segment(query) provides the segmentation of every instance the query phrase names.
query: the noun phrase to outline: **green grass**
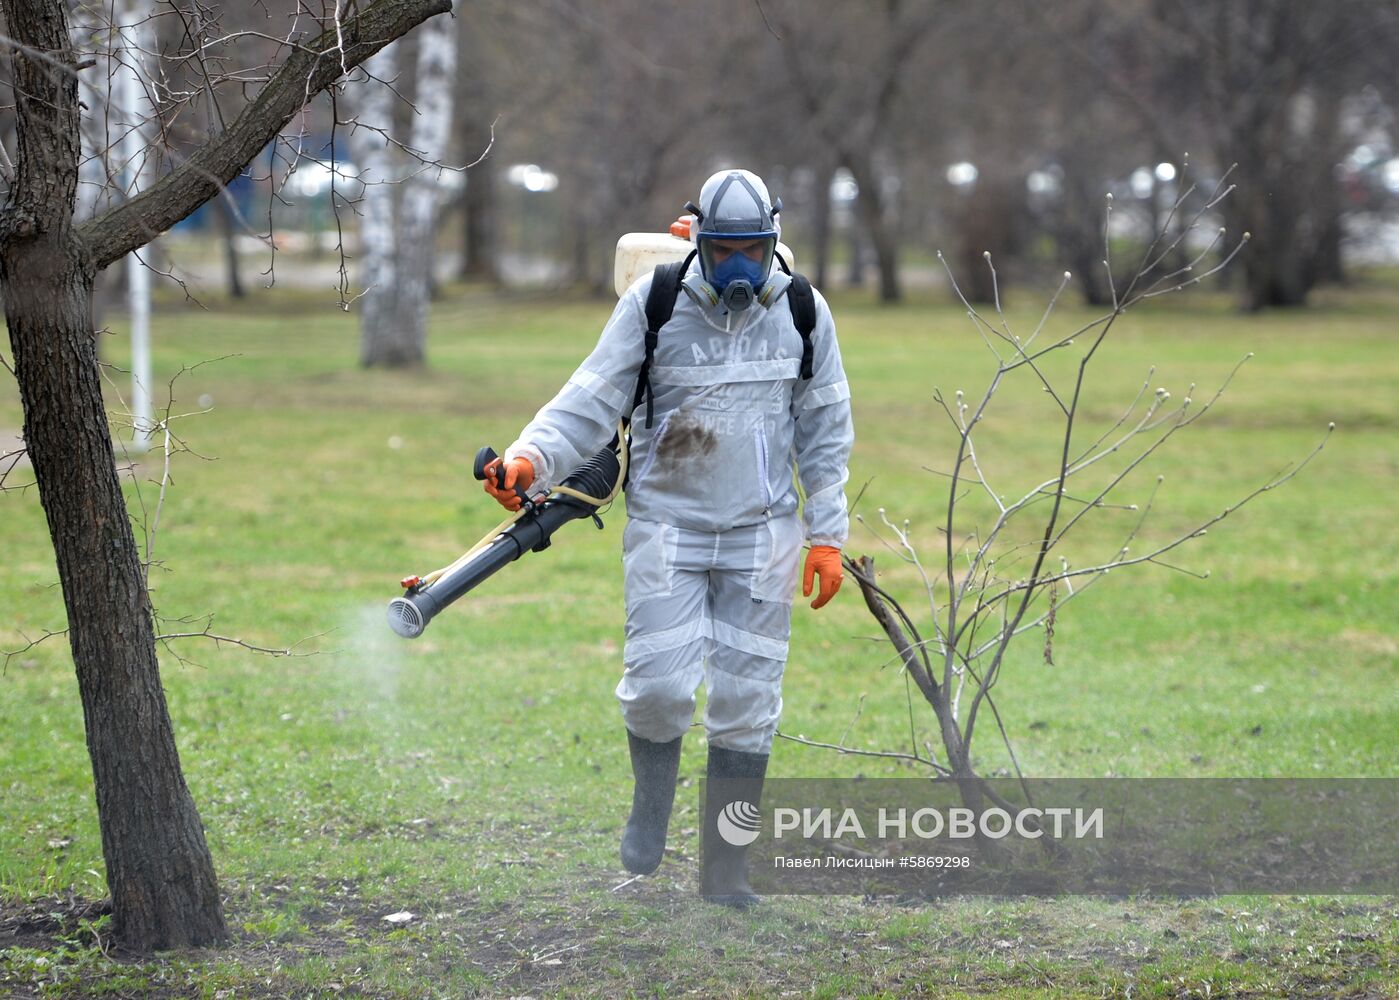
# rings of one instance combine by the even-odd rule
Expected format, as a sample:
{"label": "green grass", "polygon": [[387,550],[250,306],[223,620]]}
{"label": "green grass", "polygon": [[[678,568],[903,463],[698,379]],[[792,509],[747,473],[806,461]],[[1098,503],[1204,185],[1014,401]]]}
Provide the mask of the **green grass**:
{"label": "green grass", "polygon": [[[61,637],[11,659],[0,689],[0,900],[44,931],[0,945],[0,988],[19,995],[627,995],[1008,996],[1396,996],[1394,899],[1289,897],[1178,901],[949,899],[914,907],[857,898],[770,899],[754,917],[713,910],[693,898],[701,739],[687,739],[668,859],[657,876],[622,887],[615,846],[630,795],[625,740],[611,691],[621,664],[620,510],[601,532],[576,525],[550,550],[500,574],[408,644],[388,633],[381,613],[400,576],[445,564],[499,519],[469,472],[478,445],[504,447],[593,345],[609,305],[590,301],[509,301],[453,288],[434,313],[428,372],[360,372],[354,321],[323,302],[276,291],[235,310],[166,304],[156,312],[158,375],[220,356],[175,382],[176,412],[212,408],[177,425],[199,455],[179,454],[156,542],[153,600],[166,617],[214,613],[216,631],[279,648],[308,636],[317,656],[274,660],[192,639],[163,655],[164,678],[187,776],[208,830],[237,941],[228,950],[130,964],[107,960],[90,930],[42,915],[105,891],[76,681]],[[1105,426],[1144,380],[1203,399],[1247,352],[1256,352],[1212,414],[1175,441],[1113,499],[1142,502],[1159,472],[1155,538],[1206,519],[1313,448],[1333,419],[1338,431],[1304,474],[1229,518],[1177,559],[1208,581],[1153,567],[1112,576],[1059,614],[1052,667],[1033,636],[1009,660],[997,700],[1024,770],[1036,776],[1399,776],[1399,589],[1392,498],[1399,486],[1399,355],[1391,338],[1399,291],[1380,286],[1324,298],[1305,311],[1245,317],[1209,294],[1160,302],[1127,317],[1094,363],[1084,426]],[[947,483],[919,467],[944,468],[952,439],[931,390],[979,392],[991,358],[960,310],[929,299],[893,311],[853,296],[834,300],[854,400],[857,437],[850,496],[869,480],[860,512],[909,519],[921,551],[934,552]],[[907,702],[854,588],[819,613],[797,606],[782,731],[880,749],[906,745]],[[64,624],[42,512],[34,491],[0,497],[0,649]],[[985,422],[980,445],[987,478],[1006,494],[1044,478],[1055,461],[1051,401],[1028,380],[1015,380]],[[903,766],[778,742],[771,773],[784,777],[911,775]],[[858,524],[850,549],[875,555],[895,593],[921,608],[913,576]],[[1128,522],[1107,511],[1072,550],[1075,563],[1111,550]],[[977,736],[976,764],[991,773],[1009,761],[986,729]],[[0,431],[22,424],[12,380],[0,380]],[[1014,327],[1032,328],[1040,302],[1029,291],[1012,296]],[[148,506],[161,468],[148,456],[136,470]],[[104,357],[125,364],[124,326],[115,319]],[[1068,306],[1054,322],[1061,332],[1090,315]],[[401,930],[381,918],[404,908],[419,916]]]}

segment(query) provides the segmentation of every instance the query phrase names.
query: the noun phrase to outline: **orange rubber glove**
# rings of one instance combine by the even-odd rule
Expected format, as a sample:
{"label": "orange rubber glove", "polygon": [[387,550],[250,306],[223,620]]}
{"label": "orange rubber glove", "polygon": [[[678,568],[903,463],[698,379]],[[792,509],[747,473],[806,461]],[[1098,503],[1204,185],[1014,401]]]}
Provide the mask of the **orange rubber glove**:
{"label": "orange rubber glove", "polygon": [[843,577],[840,549],[832,546],[816,545],[810,548],[805,562],[803,586],[803,596],[810,596],[813,588],[813,577],[820,575],[819,596],[810,604],[813,609],[820,609],[833,598],[840,588]]}
{"label": "orange rubber glove", "polygon": [[497,472],[503,460],[498,457],[485,466],[486,479],[484,481],[484,490],[506,509],[512,511],[518,511],[523,503],[515,490],[516,486],[527,492],[535,477],[533,465],[527,458],[517,457],[505,463],[505,489],[500,489],[497,484]]}

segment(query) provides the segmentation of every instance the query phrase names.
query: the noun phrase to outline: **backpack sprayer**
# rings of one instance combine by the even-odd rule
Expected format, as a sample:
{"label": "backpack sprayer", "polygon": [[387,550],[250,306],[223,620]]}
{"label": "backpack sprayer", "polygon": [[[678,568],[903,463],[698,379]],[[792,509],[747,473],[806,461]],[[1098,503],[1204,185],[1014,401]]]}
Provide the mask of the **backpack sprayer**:
{"label": "backpack sprayer", "polygon": [[[598,513],[620,493],[626,470],[626,447],[614,450],[613,444],[602,449],[551,492],[529,496],[517,486],[522,508],[494,528],[452,564],[424,576],[411,576],[401,581],[405,593],[388,603],[387,624],[400,636],[413,639],[421,634],[434,616],[503,567],[529,551],[540,552],[549,546],[552,533],[569,521],[590,516],[600,530],[603,525]],[[498,456],[489,445],[478,450],[472,471],[478,482],[486,479],[485,467]],[[505,472],[503,463],[496,471],[498,485],[503,489]],[[620,431],[616,441],[625,442],[625,435]]]}
{"label": "backpack sprayer", "polygon": [[[389,602],[386,619],[394,632],[405,638],[417,638],[440,611],[467,593],[497,571],[530,551],[540,552],[549,546],[551,536],[562,524],[589,516],[601,530],[600,509],[606,507],[621,492],[626,479],[628,435],[623,421],[614,440],[550,492],[529,496],[517,486],[522,508],[495,527],[452,564],[423,576],[409,576],[401,581],[405,593]],[[668,305],[672,305],[678,288],[680,266],[692,249],[689,216],[683,216],[664,234],[627,234],[620,238],[616,249],[614,282],[620,296],[637,278],[661,264],[675,264]],[[476,480],[485,481],[485,467],[498,456],[489,445],[478,450],[472,471]],[[658,329],[670,315],[668,306],[661,316],[647,319]],[[504,464],[497,468],[497,485],[504,489]],[[791,261],[791,250],[779,243],[777,252]],[[802,334],[805,342],[810,331],[809,322]],[[804,354],[804,368],[810,363]]]}

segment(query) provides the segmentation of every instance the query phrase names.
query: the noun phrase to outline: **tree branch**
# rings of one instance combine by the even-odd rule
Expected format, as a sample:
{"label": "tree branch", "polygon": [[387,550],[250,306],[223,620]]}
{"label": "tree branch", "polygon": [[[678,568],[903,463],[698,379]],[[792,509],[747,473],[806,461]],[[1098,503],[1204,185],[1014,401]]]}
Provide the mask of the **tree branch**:
{"label": "tree branch", "polygon": [[778,738],[808,746],[834,750],[842,754],[904,760],[926,766],[942,774],[951,775],[951,771],[931,758],[912,753],[905,753],[890,751],[863,750],[846,746],[842,743],[836,744],[811,740],[799,735],[793,736],[779,731],[774,734]]}
{"label": "tree branch", "polygon": [[211,199],[252,160],[314,95],[398,37],[430,17],[451,10],[450,0],[380,0],[354,17],[328,29],[310,44],[296,47],[228,129],[199,148],[185,163],[133,198],[79,229],[78,236],[89,245],[99,269],[139,248]]}
{"label": "tree branch", "polygon": [[6,675],[9,663],[12,659],[21,655],[36,647],[49,639],[66,635],[68,634],[68,629],[60,630],[47,630],[39,638],[28,641],[26,645],[17,649],[5,651],[0,651],[0,676]]}

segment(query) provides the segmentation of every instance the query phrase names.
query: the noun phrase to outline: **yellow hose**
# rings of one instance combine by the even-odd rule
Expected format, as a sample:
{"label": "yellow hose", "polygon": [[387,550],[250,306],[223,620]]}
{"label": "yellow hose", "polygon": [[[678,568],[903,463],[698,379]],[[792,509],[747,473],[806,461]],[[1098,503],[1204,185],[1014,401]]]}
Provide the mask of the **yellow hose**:
{"label": "yellow hose", "polygon": [[491,543],[498,535],[522,516],[525,512],[521,510],[515,512],[497,525],[479,540],[466,552],[452,563],[447,566],[421,577],[421,586],[430,585],[446,573],[454,570],[466,564],[477,554]]}

